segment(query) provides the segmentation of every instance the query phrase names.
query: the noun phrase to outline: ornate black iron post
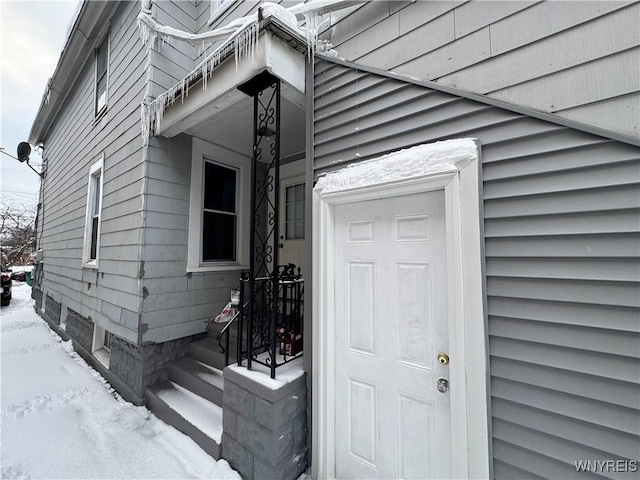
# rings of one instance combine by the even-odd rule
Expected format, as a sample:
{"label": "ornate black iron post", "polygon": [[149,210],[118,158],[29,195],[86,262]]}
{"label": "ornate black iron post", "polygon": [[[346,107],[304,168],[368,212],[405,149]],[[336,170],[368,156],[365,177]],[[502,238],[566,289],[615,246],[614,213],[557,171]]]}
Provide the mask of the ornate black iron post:
{"label": "ornate black iron post", "polygon": [[[251,214],[250,249],[251,253],[248,286],[248,302],[247,368],[251,369],[253,360],[266,365],[271,369],[271,377],[275,379],[275,370],[277,365],[276,352],[276,328],[278,323],[279,297],[278,259],[279,229],[278,223],[279,201],[280,134],[280,80],[267,72],[263,72],[238,88],[254,98],[254,120],[253,151],[251,183]],[[265,351],[268,355],[261,361],[257,357]]]}

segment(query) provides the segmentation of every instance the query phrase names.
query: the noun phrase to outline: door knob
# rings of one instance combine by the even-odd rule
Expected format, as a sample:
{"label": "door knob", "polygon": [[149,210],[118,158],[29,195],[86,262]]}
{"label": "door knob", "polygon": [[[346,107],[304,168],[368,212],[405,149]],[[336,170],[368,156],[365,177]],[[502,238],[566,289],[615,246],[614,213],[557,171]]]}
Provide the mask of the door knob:
{"label": "door knob", "polygon": [[444,365],[448,365],[449,363],[449,358],[447,354],[445,353],[440,353],[437,355],[437,359],[440,364]]}
{"label": "door knob", "polygon": [[449,385],[449,381],[443,377],[439,377],[437,381],[437,390],[441,393],[445,393],[448,391]]}

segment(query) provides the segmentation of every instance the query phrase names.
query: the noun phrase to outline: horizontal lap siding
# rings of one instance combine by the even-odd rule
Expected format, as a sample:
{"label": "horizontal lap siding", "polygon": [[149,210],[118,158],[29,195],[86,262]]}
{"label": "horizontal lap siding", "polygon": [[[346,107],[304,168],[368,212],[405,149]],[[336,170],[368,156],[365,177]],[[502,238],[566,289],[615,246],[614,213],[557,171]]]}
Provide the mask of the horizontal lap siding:
{"label": "horizontal lap siding", "polygon": [[207,322],[215,317],[229,300],[230,290],[238,283],[239,271],[225,272],[187,273],[188,234],[191,170],[191,137],[182,135],[173,139],[153,138],[150,143],[142,278],[144,292],[142,325],[143,341],[162,342],[205,331]]}
{"label": "horizontal lap siding", "polygon": [[[558,115],[628,135],[640,135],[640,105],[636,96],[640,91],[640,71],[637,66],[640,55],[640,1],[598,1],[586,2],[546,1],[428,1],[408,2],[374,1],[357,8],[331,14],[330,27],[320,36],[330,41],[340,57],[362,65],[412,76]],[[620,104],[624,105],[625,114],[618,113]]]}
{"label": "horizontal lap siding", "polygon": [[[237,2],[233,2],[226,8],[210,23],[211,14],[208,0],[204,0],[196,6],[196,23],[197,33],[203,33],[223,27],[233,21],[254,14],[263,2],[263,0],[245,0]],[[227,39],[223,39],[210,43],[205,43],[205,49],[201,48],[197,48],[195,55],[196,64],[201,62],[210,54],[222,45]],[[285,8],[289,8],[303,0],[275,0],[271,3],[279,4]]]}
{"label": "horizontal lap siding", "polygon": [[[201,46],[194,47],[189,43],[174,39],[167,43],[163,43],[159,38],[153,50],[153,72],[151,76],[151,94],[155,97],[167,91],[190,73],[195,66],[194,59],[199,51],[203,50]],[[197,9],[194,3],[189,1],[182,1],[178,2],[166,0],[154,2],[153,15],[156,21],[163,25],[171,27],[184,32],[192,33],[196,32],[196,21]]]}
{"label": "horizontal lap siding", "polygon": [[[110,38],[107,111],[99,120],[95,120],[93,107],[95,94],[94,59],[92,54],[82,69],[45,141],[45,158],[47,162],[47,173],[44,185],[44,215],[41,245],[45,253],[44,289],[58,301],[81,314],[105,325],[120,324],[116,333],[135,341],[137,326],[123,320],[122,310],[139,311],[137,272],[139,268],[139,243],[141,222],[142,160],[142,142],[140,136],[140,105],[144,91],[144,71],[145,52],[139,40],[136,24],[139,7],[138,2],[123,2],[116,10],[111,21]],[[81,264],[84,236],[89,167],[104,155],[104,180],[101,219],[101,232],[98,271],[83,269]]]}
{"label": "horizontal lap siding", "polygon": [[[172,139],[154,138],[150,141],[148,175],[146,191],[144,246],[142,274],[143,297],[142,338],[145,342],[162,342],[205,331],[208,320],[214,319],[228,301],[230,290],[238,284],[239,271],[224,272],[187,273],[188,234],[191,168],[191,137],[184,135]],[[191,2],[158,2],[156,13],[158,21],[182,30],[199,33],[211,30],[254,12],[261,2],[257,1],[234,2],[215,22],[209,25],[210,12],[208,0]],[[183,78],[223,41],[194,46],[174,40],[172,44],[160,45],[154,51],[153,95],[157,95],[169,89]]]}
{"label": "horizontal lap siding", "polygon": [[334,170],[354,161],[372,158],[420,143],[465,137],[481,140],[490,360],[494,474],[496,478],[576,478],[574,460],[638,458],[640,447],[640,154],[638,148],[390,78],[379,76],[322,60],[315,63],[315,174]]}

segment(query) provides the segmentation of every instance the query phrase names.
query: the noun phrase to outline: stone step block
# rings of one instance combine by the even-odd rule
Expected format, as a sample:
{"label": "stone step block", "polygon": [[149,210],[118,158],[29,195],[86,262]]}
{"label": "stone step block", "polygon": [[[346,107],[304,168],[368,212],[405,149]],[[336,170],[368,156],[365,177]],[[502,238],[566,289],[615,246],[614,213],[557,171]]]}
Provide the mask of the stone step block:
{"label": "stone step block", "polygon": [[222,408],[174,383],[166,381],[153,385],[145,390],[145,396],[147,407],[159,418],[191,438],[206,452],[217,460],[221,458],[222,430]]}
{"label": "stone step block", "polygon": [[[217,343],[214,336],[208,336],[204,338],[190,343],[188,353],[189,356],[198,361],[219,370],[223,370],[225,367],[225,354]],[[229,358],[229,363],[235,363],[236,351],[235,344],[231,343],[230,345]]]}
{"label": "stone step block", "polygon": [[170,380],[175,383],[206,399],[219,406],[222,407],[223,403],[223,378],[222,371],[199,362],[191,357],[187,356],[178,360],[169,366],[168,372]]}

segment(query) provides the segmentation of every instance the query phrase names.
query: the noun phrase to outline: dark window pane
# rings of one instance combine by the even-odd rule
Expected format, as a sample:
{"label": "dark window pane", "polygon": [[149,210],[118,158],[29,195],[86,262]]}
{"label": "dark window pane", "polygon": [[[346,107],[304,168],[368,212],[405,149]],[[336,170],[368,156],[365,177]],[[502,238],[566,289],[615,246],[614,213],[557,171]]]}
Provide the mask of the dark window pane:
{"label": "dark window pane", "polygon": [[228,168],[209,162],[205,162],[204,208],[208,209],[235,213],[236,185],[236,170]]}
{"label": "dark window pane", "polygon": [[100,197],[101,194],[100,189],[100,181],[101,175],[99,173],[92,177],[94,193],[92,208],[92,215],[96,215],[99,213]]}
{"label": "dark window pane", "polygon": [[99,79],[106,73],[107,69],[107,60],[108,56],[107,53],[108,41],[109,40],[105,39],[98,49],[97,54],[97,78]]}
{"label": "dark window pane", "polygon": [[96,113],[102,110],[103,107],[105,107],[107,99],[107,91],[106,93],[107,80],[106,76],[99,81],[97,85],[96,100]]}
{"label": "dark window pane", "polygon": [[91,233],[90,253],[89,260],[95,260],[97,255],[97,241],[99,216],[95,216],[92,218]]}
{"label": "dark window pane", "polygon": [[236,216],[226,214],[211,212],[203,212],[203,242],[202,246],[203,254],[202,262],[225,260],[236,260],[235,246],[236,242]]}

